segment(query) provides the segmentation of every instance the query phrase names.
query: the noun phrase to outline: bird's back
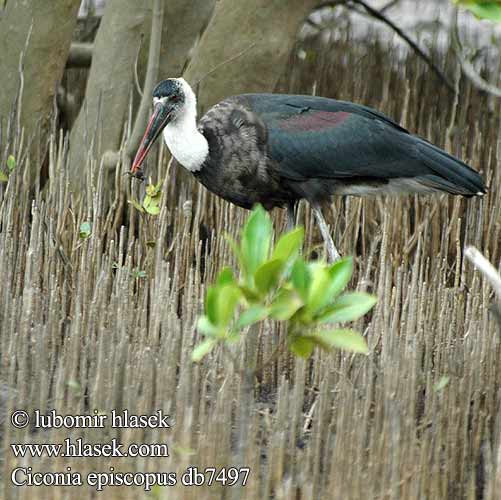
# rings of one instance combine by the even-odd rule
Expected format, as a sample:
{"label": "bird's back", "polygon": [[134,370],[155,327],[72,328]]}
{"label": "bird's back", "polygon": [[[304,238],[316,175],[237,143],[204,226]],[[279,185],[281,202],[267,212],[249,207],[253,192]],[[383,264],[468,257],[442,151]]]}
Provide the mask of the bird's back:
{"label": "bird's back", "polygon": [[397,123],[376,110],[357,104],[322,97],[278,94],[245,94],[226,99],[209,110],[200,121],[200,128],[208,140],[212,154],[202,182],[207,183],[211,174],[220,185],[212,191],[225,191],[238,200],[219,194],[242,206],[249,206],[258,201],[269,206],[282,205],[290,200],[306,198],[312,201],[320,201],[334,194],[363,194],[383,192],[416,192],[441,191],[469,196],[486,192],[482,178],[466,164],[425,140],[411,134]]}

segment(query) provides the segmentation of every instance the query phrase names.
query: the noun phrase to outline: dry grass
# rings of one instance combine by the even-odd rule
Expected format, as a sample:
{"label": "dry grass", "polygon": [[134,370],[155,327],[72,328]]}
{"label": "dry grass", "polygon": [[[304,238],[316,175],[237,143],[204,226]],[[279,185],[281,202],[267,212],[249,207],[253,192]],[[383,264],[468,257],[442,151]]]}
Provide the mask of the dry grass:
{"label": "dry grass", "polygon": [[[336,199],[328,215],[342,253],[357,255],[357,270],[351,287],[374,291],[380,299],[372,315],[356,325],[365,332],[371,349],[370,357],[317,352],[309,362],[285,357],[268,366],[256,382],[254,407],[250,415],[244,463],[253,469],[245,490],[173,487],[144,496],[169,499],[269,498],[284,499],[495,499],[501,490],[501,351],[496,323],[488,309],[493,299],[490,289],[461,257],[464,243],[477,245],[499,269],[501,258],[501,142],[499,106],[463,83],[456,113],[452,99],[415,57],[404,58],[397,66],[394,51],[376,45],[349,48],[349,40],[342,38],[303,63],[295,63],[290,85],[292,91],[310,92],[315,81],[317,93],[377,106],[420,134],[460,155],[481,170],[491,188],[485,199],[434,198],[372,199]],[[189,358],[198,337],[193,324],[202,307],[205,287],[232,257],[223,233],[237,234],[247,214],[191,184],[180,186],[173,171],[165,179],[161,216],[146,220],[127,210],[125,193],[109,200],[104,172],[93,159],[81,174],[89,176],[89,192],[71,195],[66,182],[66,144],[56,138],[51,142],[50,181],[41,192],[28,177],[26,165],[18,167],[7,186],[0,187],[0,313],[1,373],[6,408],[55,409],[62,414],[126,408],[132,413],[151,413],[160,408],[171,414],[171,430],[60,430],[29,432],[4,425],[2,498],[39,499],[96,498],[91,488],[13,488],[9,472],[19,463],[40,470],[108,471],[111,464],[119,470],[182,471],[188,466],[229,466],[234,464],[241,392],[240,379],[220,350],[196,366]],[[123,442],[168,442],[172,456],[164,459],[14,459],[8,445],[12,442],[60,442],[68,436],[101,443],[118,436]],[[260,331],[260,357],[267,358],[284,334],[271,322]],[[105,498],[143,498],[141,488],[108,488]],[[303,211],[310,249],[321,241],[308,210]],[[83,242],[79,237],[79,224],[92,221],[92,235]],[[164,176],[167,164],[161,158],[152,174]],[[117,171],[115,185],[125,187],[131,182]],[[280,231],[285,221],[278,211],[274,217]],[[145,271],[147,277],[138,277],[134,270]],[[446,387],[435,386],[449,376]]]}

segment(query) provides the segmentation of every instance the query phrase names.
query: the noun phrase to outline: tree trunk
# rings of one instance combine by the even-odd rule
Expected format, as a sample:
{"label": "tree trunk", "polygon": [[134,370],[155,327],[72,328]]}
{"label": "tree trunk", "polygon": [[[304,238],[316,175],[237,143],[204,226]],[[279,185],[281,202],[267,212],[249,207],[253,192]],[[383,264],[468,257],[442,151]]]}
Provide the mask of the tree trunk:
{"label": "tree trunk", "polygon": [[[21,82],[19,68],[21,55],[25,50],[23,77],[24,82],[21,102],[20,125],[25,131],[25,136],[29,141],[40,124],[43,134],[41,138],[43,144],[53,108],[54,97],[63,74],[72,36],[76,23],[80,0],[53,0],[49,2],[41,2],[32,0],[8,1],[0,19],[0,75],[1,81],[0,104],[0,118],[5,122],[12,110],[19,92]],[[6,127],[3,127],[2,143],[7,140],[5,134]],[[31,162],[38,167],[39,162]]]}
{"label": "tree trunk", "polygon": [[[95,145],[94,156],[98,158],[106,151],[116,151],[119,147],[133,82],[134,67],[141,33],[146,34],[138,63],[138,71],[141,82],[146,70],[151,21],[151,1],[140,4],[135,0],[109,0],[95,43],[85,100],[71,133],[70,164],[73,189],[78,189],[85,177],[81,175],[81,168],[85,163],[92,139],[97,131],[100,146]],[[160,78],[180,75],[186,63],[191,49],[209,20],[215,0],[165,0],[165,10],[160,57]]]}
{"label": "tree trunk", "polygon": [[[105,12],[95,40],[92,62],[86,90],[86,96],[70,135],[70,176],[72,187],[76,191],[86,179],[82,172],[94,137],[99,144],[94,144],[94,154],[97,158],[106,151],[118,149],[124,126],[133,80],[134,66],[142,32],[150,32],[151,2],[137,2],[137,0],[108,0]],[[147,51],[147,47],[142,48]]]}
{"label": "tree trunk", "polygon": [[162,79],[181,76],[191,53],[190,52],[195,46],[197,41],[209,22],[214,9],[215,0],[166,0],[164,27],[162,35],[162,48],[160,54],[160,78]]}
{"label": "tree trunk", "polygon": [[242,54],[202,80],[198,89],[199,111],[203,112],[210,106],[230,95],[248,92],[273,91],[284,69],[294,44],[299,25],[312,10],[319,4],[319,0],[221,0],[216,3],[214,14],[185,73],[185,77],[189,83],[194,84],[221,63],[230,59],[241,52]]}

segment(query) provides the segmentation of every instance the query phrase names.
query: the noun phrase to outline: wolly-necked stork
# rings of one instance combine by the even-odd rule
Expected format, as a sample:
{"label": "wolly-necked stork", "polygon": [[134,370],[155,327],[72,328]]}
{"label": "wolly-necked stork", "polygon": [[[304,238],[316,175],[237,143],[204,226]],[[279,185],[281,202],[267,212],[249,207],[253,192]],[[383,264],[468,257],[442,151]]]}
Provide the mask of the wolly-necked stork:
{"label": "wolly-necked stork", "polygon": [[485,194],[486,190],[481,176],[467,165],[424,139],[411,134],[397,123],[379,112],[362,105],[316,96],[272,94],[246,94],[230,97],[210,108],[197,124],[196,97],[188,83],[182,78],[172,78],[158,83],[153,93],[154,110],[133,163],[132,172],[137,174],[152,145],[162,131],[166,144],[177,162],[192,173],[208,190],[237,205],[248,209],[258,202],[269,210],[276,206],[287,207],[289,227],[293,226],[296,203],[305,198],[312,207],[326,245],[330,259],[335,260],[339,257],[319,206],[333,195],[360,195],[380,193],[410,193],[445,192],[456,195],[472,196]]}

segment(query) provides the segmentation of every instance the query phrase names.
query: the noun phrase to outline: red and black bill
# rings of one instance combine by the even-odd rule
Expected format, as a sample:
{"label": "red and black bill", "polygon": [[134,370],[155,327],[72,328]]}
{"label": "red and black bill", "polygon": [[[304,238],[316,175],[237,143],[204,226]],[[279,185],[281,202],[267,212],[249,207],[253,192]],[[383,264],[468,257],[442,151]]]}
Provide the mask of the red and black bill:
{"label": "red and black bill", "polygon": [[157,102],[154,107],[154,110],[150,118],[144,135],[134,159],[131,169],[130,174],[135,177],[140,179],[144,179],[144,174],[142,168],[143,163],[151,148],[162,131],[169,121],[171,113],[170,107],[166,104],[162,102]]}

